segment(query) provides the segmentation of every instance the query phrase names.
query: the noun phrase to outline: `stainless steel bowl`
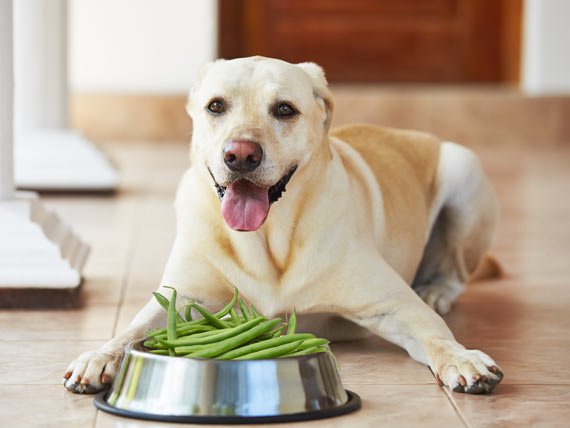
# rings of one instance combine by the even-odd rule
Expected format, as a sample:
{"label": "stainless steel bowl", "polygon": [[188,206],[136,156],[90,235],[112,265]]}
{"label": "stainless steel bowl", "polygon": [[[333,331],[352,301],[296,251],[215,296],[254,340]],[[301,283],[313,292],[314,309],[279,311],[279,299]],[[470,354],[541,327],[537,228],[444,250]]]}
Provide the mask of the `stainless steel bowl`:
{"label": "stainless steel bowl", "polygon": [[360,408],[360,400],[357,395],[344,389],[341,382],[336,361],[332,353],[327,352],[304,356],[275,359],[230,361],[225,360],[178,358],[156,355],[145,352],[140,340],[127,345],[122,365],[111,389],[96,397],[95,403],[98,408],[117,415],[154,420],[201,423],[255,423],[313,419],[343,414]]}

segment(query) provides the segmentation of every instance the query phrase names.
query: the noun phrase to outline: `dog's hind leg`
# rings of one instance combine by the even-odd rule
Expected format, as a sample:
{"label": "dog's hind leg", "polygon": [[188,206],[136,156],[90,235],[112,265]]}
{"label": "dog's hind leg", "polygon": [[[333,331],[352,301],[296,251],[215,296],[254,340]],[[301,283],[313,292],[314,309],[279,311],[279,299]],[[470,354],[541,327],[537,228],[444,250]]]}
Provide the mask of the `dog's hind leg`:
{"label": "dog's hind leg", "polygon": [[497,219],[498,207],[494,192],[482,169],[480,162],[476,155],[468,149],[453,143],[443,143],[441,148],[437,180],[438,190],[432,205],[430,220],[432,225],[423,256],[413,283],[413,287],[426,303],[440,314],[447,313],[456,299],[464,290],[464,286],[491,244]]}

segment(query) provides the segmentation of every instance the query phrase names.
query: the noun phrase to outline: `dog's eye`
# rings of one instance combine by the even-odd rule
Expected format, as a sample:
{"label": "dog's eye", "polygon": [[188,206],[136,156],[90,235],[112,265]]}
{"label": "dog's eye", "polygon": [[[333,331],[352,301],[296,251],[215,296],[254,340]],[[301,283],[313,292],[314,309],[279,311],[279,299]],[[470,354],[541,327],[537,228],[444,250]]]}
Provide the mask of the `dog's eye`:
{"label": "dog's eye", "polygon": [[217,99],[215,100],[214,100],[209,104],[207,108],[209,112],[216,114],[220,114],[224,112],[226,110],[226,106],[222,100]]}
{"label": "dog's eye", "polygon": [[276,106],[275,111],[275,116],[279,118],[286,118],[291,117],[297,114],[297,112],[290,104],[286,103],[281,103]]}

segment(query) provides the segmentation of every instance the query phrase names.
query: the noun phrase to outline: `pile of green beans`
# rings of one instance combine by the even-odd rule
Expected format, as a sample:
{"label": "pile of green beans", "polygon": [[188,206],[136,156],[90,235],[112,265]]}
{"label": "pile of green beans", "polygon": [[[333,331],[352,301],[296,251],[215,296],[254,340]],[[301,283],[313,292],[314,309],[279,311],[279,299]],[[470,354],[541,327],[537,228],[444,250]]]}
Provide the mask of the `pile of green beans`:
{"label": "pile of green beans", "polygon": [[[315,337],[312,333],[296,333],[296,314],[294,310],[286,322],[279,318],[268,319],[259,313],[253,305],[247,305],[240,297],[236,288],[233,297],[219,312],[211,313],[195,302],[190,302],[179,310],[176,303],[177,293],[174,288],[166,287],[172,290],[170,299],[157,292],[153,293],[156,300],[167,312],[167,327],[148,332],[144,345],[150,353],[161,355],[194,358],[212,358],[230,360],[265,359],[305,355],[328,351],[329,340]],[[202,316],[198,319],[192,319],[192,309]],[[184,312],[184,317],[179,313]]]}

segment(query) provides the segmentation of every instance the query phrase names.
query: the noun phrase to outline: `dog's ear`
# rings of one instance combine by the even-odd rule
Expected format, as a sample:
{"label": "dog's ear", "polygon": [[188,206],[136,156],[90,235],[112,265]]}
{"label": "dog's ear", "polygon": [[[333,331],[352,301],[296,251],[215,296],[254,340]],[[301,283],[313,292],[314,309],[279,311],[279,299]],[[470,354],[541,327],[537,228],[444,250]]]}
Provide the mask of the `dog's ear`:
{"label": "dog's ear", "polygon": [[190,90],[185,107],[188,114],[190,114],[192,100],[194,99],[194,95],[200,86],[204,78],[212,67],[217,63],[225,61],[224,59],[218,59],[204,64],[199,68],[197,77]]}
{"label": "dog's ear", "polygon": [[319,65],[311,62],[306,62],[297,64],[311,79],[313,83],[313,91],[316,98],[321,101],[326,114],[324,125],[327,133],[331,123],[334,107],[332,96],[328,86],[324,71]]}

